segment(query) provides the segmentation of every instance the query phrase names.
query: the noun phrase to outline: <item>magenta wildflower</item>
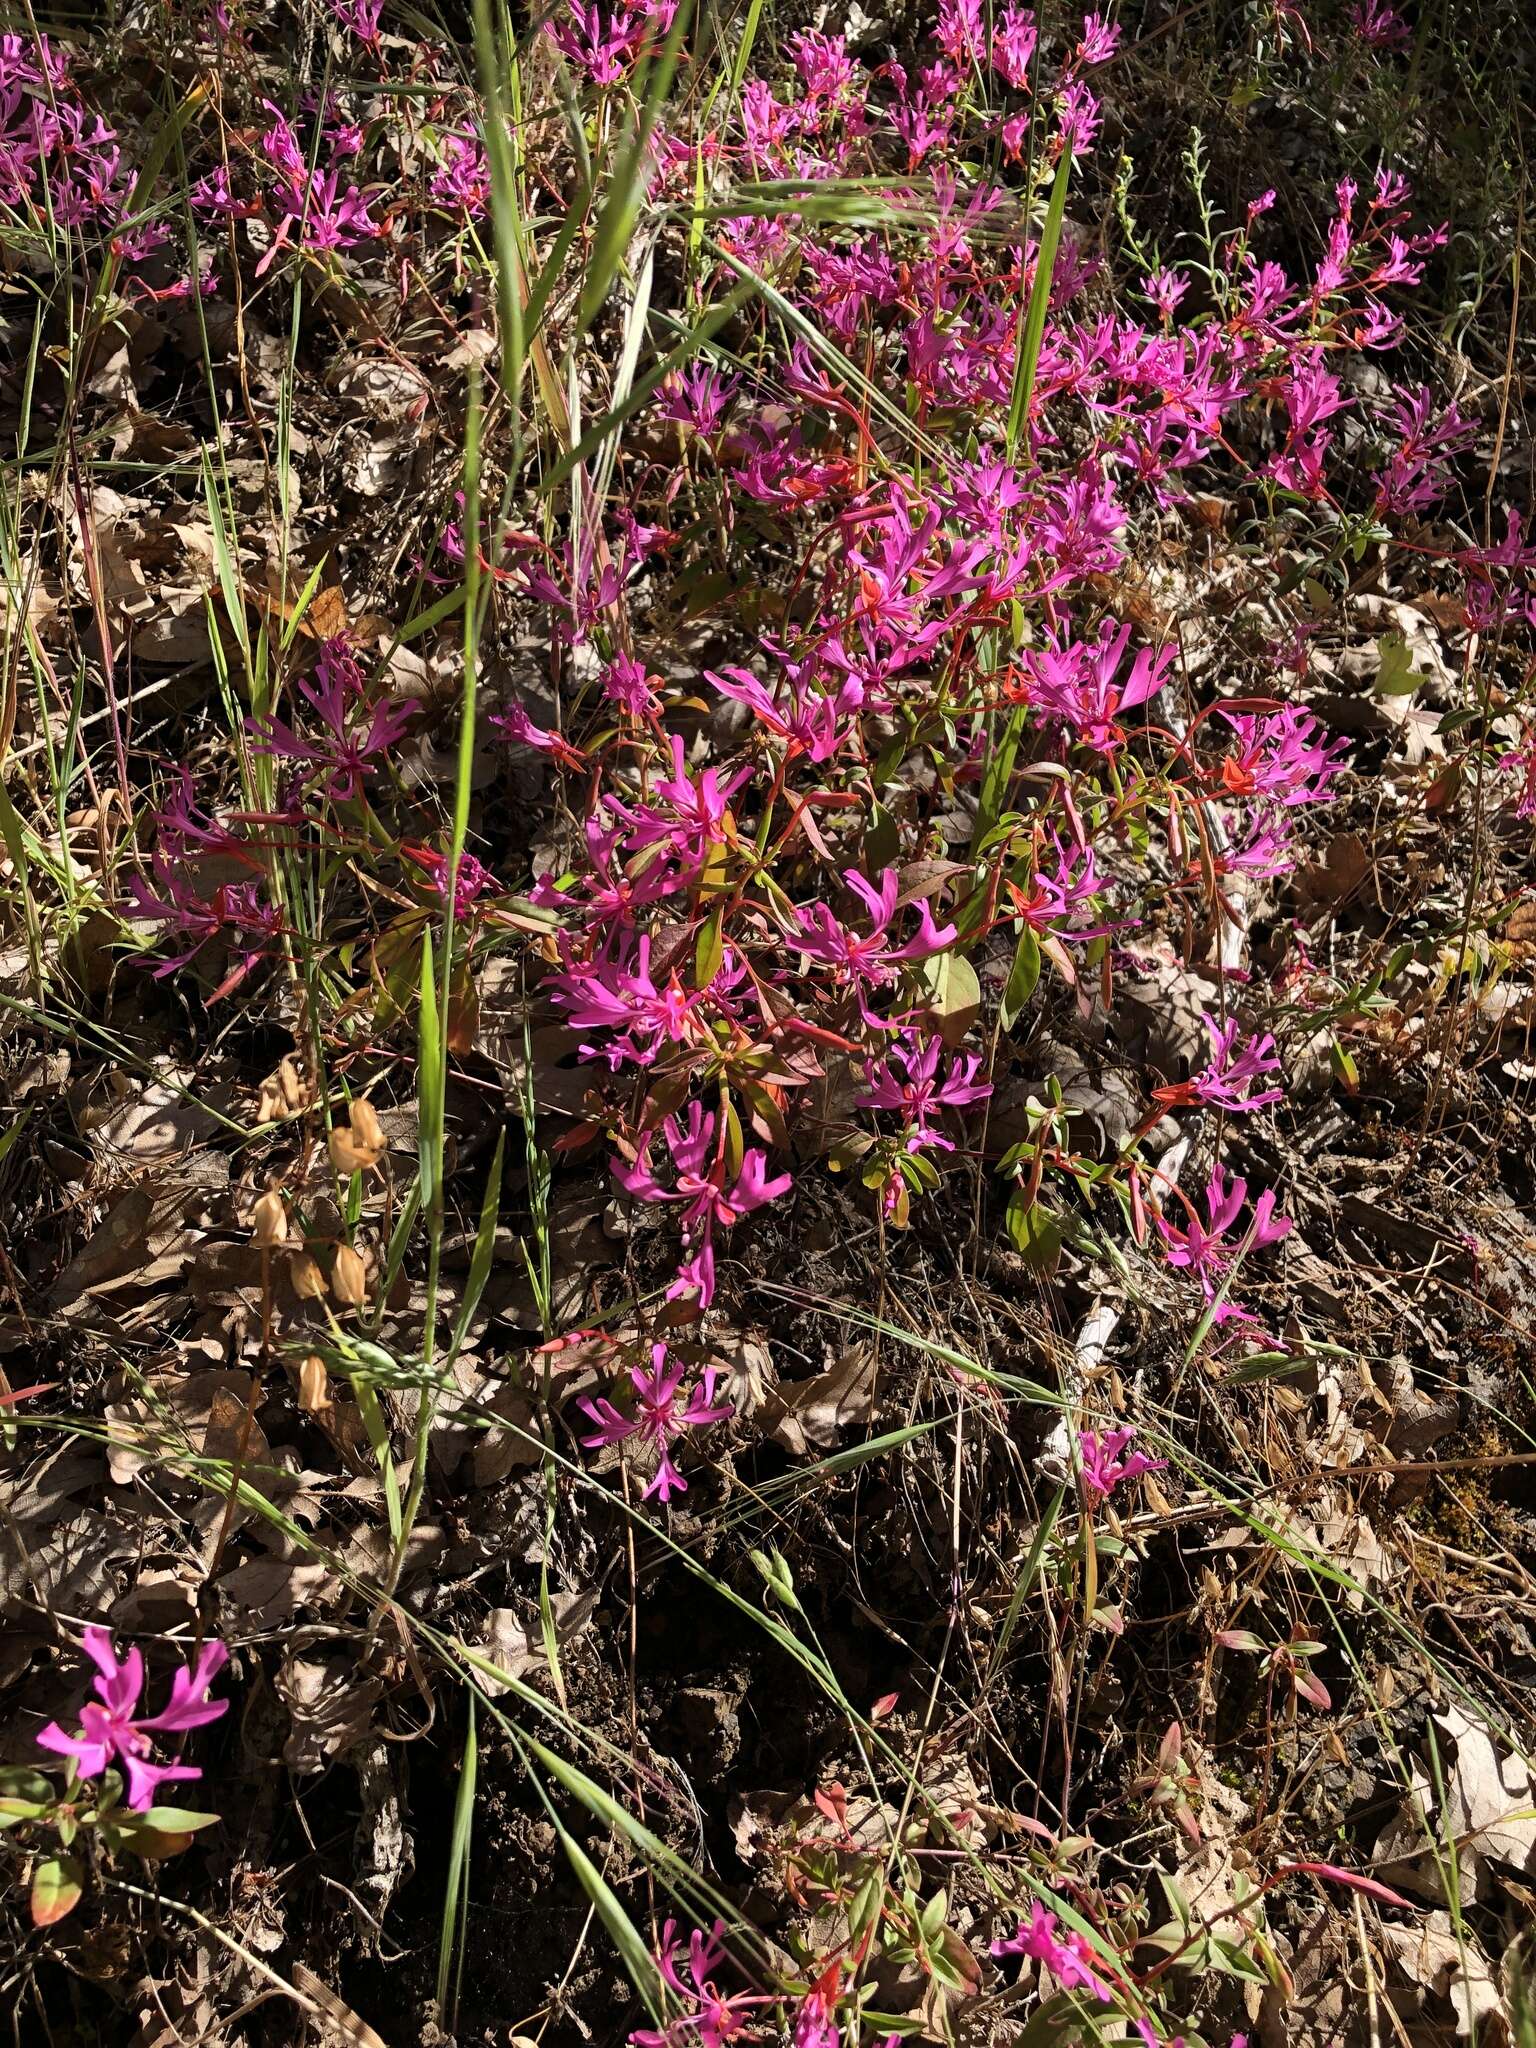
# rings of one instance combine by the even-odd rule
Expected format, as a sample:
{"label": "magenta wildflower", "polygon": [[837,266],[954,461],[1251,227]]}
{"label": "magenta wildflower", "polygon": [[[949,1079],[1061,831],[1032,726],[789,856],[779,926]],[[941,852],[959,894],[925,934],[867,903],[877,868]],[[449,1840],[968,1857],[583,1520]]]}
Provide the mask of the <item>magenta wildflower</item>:
{"label": "magenta wildflower", "polygon": [[1257,796],[1285,807],[1331,800],[1333,785],[1349,752],[1344,739],[1324,743],[1322,727],[1311,716],[1288,705],[1274,714],[1257,715],[1225,712],[1221,714],[1237,738],[1237,752],[1221,761],[1220,772],[1223,788],[1231,795]]}
{"label": "magenta wildflower", "polygon": [[1111,2003],[1113,1994],[1091,1966],[1092,1952],[1084,1938],[1073,1929],[1059,1935],[1057,1916],[1034,1901],[1027,1921],[1021,1921],[1013,1936],[993,1942],[991,1952],[995,1958],[1015,1954],[1032,1958],[1046,1967],[1065,1990],[1086,1989],[1101,2003]]}
{"label": "magenta wildflower", "polygon": [[682,1387],[688,1371],[686,1365],[668,1365],[668,1347],[661,1341],[652,1345],[650,1371],[636,1365],[629,1374],[636,1394],[635,1412],[626,1416],[607,1398],[584,1398],[578,1403],[596,1427],[580,1440],[587,1449],[623,1441],[635,1434],[656,1447],[659,1457],[657,1472],[645,1489],[644,1499],[657,1494],[665,1504],[674,1493],[686,1492],[686,1483],[671,1458],[671,1445],[685,1428],[707,1426],[726,1419],[735,1411],[732,1402],[714,1399],[718,1368],[705,1368],[701,1384],[682,1400]]}
{"label": "magenta wildflower", "polygon": [[159,923],[161,940],[191,941],[153,969],[155,978],[162,979],[190,962],[212,938],[227,938],[235,958],[214,996],[226,995],[245,977],[284,928],[279,906],[261,900],[261,881],[223,882],[206,898],[194,886],[163,853],[157,852],[152,865],[153,884],[138,873],[128,876],[129,915],[133,920]]}
{"label": "magenta wildflower", "polygon": [[842,924],[827,905],[819,903],[796,910],[800,928],[791,941],[798,950],[832,968],[838,981],[862,990],[887,985],[896,967],[939,953],[954,942],[958,933],[953,925],[936,926],[927,901],[917,902],[919,925],[917,934],[900,946],[890,943],[890,927],[896,914],[900,883],[895,869],[884,870],[877,888],[855,870],[845,870],[842,878],[867,909],[872,924],[867,935],[858,935]]}
{"label": "magenta wildflower", "polygon": [[367,49],[377,52],[380,38],[380,22],[383,0],[329,0],[331,12],[339,24],[350,31]]}
{"label": "magenta wildflower", "polygon": [[[1252,1222],[1238,1244],[1231,1242],[1231,1232],[1247,1197],[1247,1182],[1241,1175],[1228,1178],[1219,1164],[1213,1170],[1205,1192],[1206,1222],[1191,1212],[1186,1229],[1181,1229],[1159,1216],[1156,1224],[1164,1242],[1169,1266],[1191,1270],[1196,1275],[1208,1303],[1216,1303],[1223,1278],[1239,1252],[1255,1250],[1281,1241],[1291,1231],[1291,1219],[1275,1216],[1275,1194],[1266,1189],[1255,1202]],[[1217,1310],[1218,1321],[1242,1316],[1244,1312],[1235,1303],[1223,1302]]]}
{"label": "magenta wildflower", "polygon": [[707,1937],[697,1930],[690,1934],[685,1964],[682,1960],[676,1921],[666,1920],[654,1958],[663,1982],[681,2003],[684,2011],[661,2030],[645,2029],[630,2033],[632,2048],[721,2048],[745,2034],[753,2009],[774,2003],[769,1996],[747,1992],[724,1993],[715,1982],[715,1974],[726,1959],[724,1922],[718,1920]]}
{"label": "magenta wildflower", "polygon": [[850,680],[834,696],[815,692],[802,673],[794,679],[784,701],[777,700],[767,687],[743,668],[733,666],[720,673],[706,669],[704,678],[721,694],[746,705],[769,732],[786,741],[790,757],[801,754],[818,765],[836,753],[848,738],[848,718],[863,692]]}
{"label": "magenta wildflower", "polygon": [[1240,1052],[1234,1052],[1240,1026],[1234,1016],[1224,1024],[1208,1013],[1203,1017],[1214,1044],[1211,1062],[1187,1084],[1191,1098],[1230,1112],[1248,1112],[1283,1099],[1283,1087],[1256,1088],[1265,1076],[1279,1072],[1281,1063],[1274,1051],[1275,1042],[1273,1034],[1253,1035]]}
{"label": "magenta wildflower", "polygon": [[1152,1460],[1139,1450],[1124,1456],[1136,1433],[1134,1427],[1125,1426],[1102,1433],[1090,1428],[1079,1432],[1082,1483],[1093,1494],[1105,1499],[1120,1484],[1132,1481],[1145,1473],[1166,1468],[1166,1460]]}
{"label": "magenta wildflower", "polygon": [[652,687],[648,673],[643,663],[621,651],[602,671],[601,682],[604,696],[640,719],[656,715],[661,709],[660,700]]}
{"label": "magenta wildflower", "polygon": [[655,1134],[649,1134],[633,1165],[613,1164],[614,1177],[627,1192],[640,1200],[678,1205],[686,1257],[668,1293],[673,1300],[696,1294],[701,1309],[713,1301],[715,1282],[713,1234],[716,1227],[731,1228],[739,1219],[790,1191],[794,1181],[788,1172],[769,1179],[765,1152],[746,1147],[738,1172],[728,1188],[723,1129],[716,1143],[716,1117],[695,1100],[688,1104],[685,1123],[667,1116],[661,1127],[674,1174],[671,1187],[657,1181],[648,1160]]}
{"label": "magenta wildflower", "polygon": [[442,160],[435,170],[430,183],[431,196],[445,207],[478,219],[483,212],[490,188],[490,174],[485,150],[478,136],[468,133],[445,136],[442,145]]}
{"label": "magenta wildflower", "polygon": [[41,1748],[71,1758],[81,1779],[98,1778],[114,1761],[123,1764],[128,1780],[128,1806],[139,1812],[153,1807],[160,1784],[201,1777],[200,1768],[179,1763],[158,1766],[148,1761],[154,1735],[179,1734],[207,1725],[227,1712],[228,1702],[207,1700],[208,1687],[229,1658],[222,1642],[205,1643],[194,1666],[177,1670],[167,1706],[156,1716],[134,1716],[145,1686],[142,1652],[134,1647],[120,1664],[114,1652],[110,1631],[100,1625],[85,1628],[81,1646],[98,1670],[92,1685],[98,1699],[84,1703],[79,1713],[81,1732],[73,1737],[52,1721],[36,1737]]}
{"label": "magenta wildflower", "polygon": [[409,726],[413,708],[380,702],[364,718],[354,712],[363,679],[354,658],[344,644],[329,640],[322,648],[313,679],[297,678],[295,689],[321,720],[322,732],[313,739],[301,736],[289,723],[274,716],[246,720],[247,729],[257,739],[257,751],[297,762],[306,770],[306,779],[319,781],[321,794],[336,802],[356,799],[372,763],[390,752]]}
{"label": "magenta wildflower", "polygon": [[947,1073],[939,1073],[944,1044],[935,1033],[921,1040],[915,1032],[906,1029],[885,1058],[869,1065],[865,1088],[856,1099],[859,1106],[897,1112],[904,1118],[906,1150],[915,1154],[926,1149],[954,1150],[953,1143],[935,1125],[932,1119],[941,1108],[959,1108],[987,1098],[993,1093],[991,1082],[978,1079],[982,1061],[976,1055],[957,1055],[950,1059]]}
{"label": "magenta wildflower", "polygon": [[1123,738],[1117,719],[1125,712],[1150,700],[1162,686],[1178,652],[1173,646],[1138,651],[1123,679],[1119,673],[1129,648],[1132,628],[1105,623],[1096,642],[1058,642],[1020,656],[1028,697],[1046,717],[1068,725],[1078,740],[1104,755],[1115,752]]}

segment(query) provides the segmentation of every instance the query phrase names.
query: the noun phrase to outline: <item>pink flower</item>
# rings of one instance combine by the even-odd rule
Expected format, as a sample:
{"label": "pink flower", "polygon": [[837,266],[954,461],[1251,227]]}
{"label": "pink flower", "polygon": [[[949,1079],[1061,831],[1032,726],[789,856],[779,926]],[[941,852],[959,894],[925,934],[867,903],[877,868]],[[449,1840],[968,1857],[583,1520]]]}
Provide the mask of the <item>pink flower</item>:
{"label": "pink flower", "polygon": [[482,214],[490,188],[489,168],[483,145],[475,134],[448,134],[442,144],[443,158],[433,174],[430,184],[431,196],[445,207],[478,217]]}
{"label": "pink flower", "polygon": [[191,939],[191,943],[155,967],[153,976],[160,980],[188,964],[210,940],[221,936],[229,940],[235,959],[210,1001],[229,993],[248,973],[284,929],[280,907],[262,900],[260,880],[221,883],[209,897],[204,897],[165,855],[157,851],[152,866],[153,885],[140,874],[129,875],[126,886],[131,906],[128,915],[134,920],[161,924],[161,939]]}
{"label": "pink flower", "polygon": [[670,1446],[686,1427],[703,1427],[726,1419],[735,1411],[731,1402],[714,1400],[718,1369],[706,1368],[702,1381],[683,1402],[679,1399],[687,1370],[685,1365],[668,1366],[668,1347],[661,1341],[651,1347],[651,1370],[633,1366],[630,1375],[638,1403],[633,1414],[624,1416],[608,1398],[582,1399],[578,1403],[595,1425],[593,1433],[580,1439],[586,1449],[623,1441],[635,1434],[656,1446],[660,1457],[657,1472],[646,1488],[643,1498],[659,1495],[665,1504],[674,1493],[686,1491],[686,1483],[670,1457]]}
{"label": "pink flower", "polygon": [[1220,763],[1222,788],[1231,795],[1259,796],[1285,807],[1330,800],[1334,793],[1332,786],[1349,751],[1346,740],[1323,743],[1323,729],[1311,716],[1288,705],[1275,714],[1258,715],[1224,712],[1220,714],[1236,735],[1239,749]]}
{"label": "pink flower", "polygon": [[725,1993],[715,1984],[714,1976],[725,1959],[724,1922],[717,1920],[709,1937],[696,1930],[689,1937],[686,1970],[678,1964],[681,1947],[675,1920],[666,1921],[654,1956],[659,1974],[685,2010],[661,2031],[646,2029],[630,2033],[631,2048],[725,2048],[747,2032],[751,2010],[774,2002],[768,1996],[746,1992]]}
{"label": "pink flower", "polygon": [[[1267,1189],[1256,1201],[1252,1223],[1239,1244],[1230,1243],[1230,1234],[1247,1196],[1247,1181],[1239,1175],[1228,1179],[1220,1165],[1215,1166],[1205,1192],[1207,1220],[1204,1224],[1192,1213],[1184,1230],[1158,1216],[1157,1227],[1164,1241],[1169,1266],[1191,1270],[1199,1280],[1207,1302],[1216,1302],[1222,1279],[1238,1254],[1281,1242],[1293,1227],[1289,1218],[1275,1216],[1275,1194]],[[1228,1301],[1218,1309],[1218,1321],[1240,1316],[1245,1312]]]}
{"label": "pink flower", "polygon": [[900,1112],[906,1124],[906,1149],[913,1154],[928,1149],[954,1150],[953,1144],[931,1121],[942,1107],[959,1108],[987,1098],[992,1094],[992,1083],[977,1079],[982,1061],[975,1055],[958,1055],[950,1060],[947,1074],[939,1075],[943,1046],[937,1034],[921,1040],[907,1029],[885,1059],[870,1064],[864,1091],[856,1098],[858,1106]]}
{"label": "pink flower", "polygon": [[1037,22],[1033,9],[1007,5],[1002,12],[993,36],[992,63],[1008,84],[1019,90],[1029,86],[1031,65],[1037,42]]}
{"label": "pink flower", "polygon": [[1147,702],[1160,689],[1177,655],[1175,647],[1139,650],[1123,678],[1119,674],[1130,644],[1132,627],[1105,622],[1097,641],[1047,644],[1043,649],[1025,651],[1021,659],[1027,697],[1047,717],[1072,727],[1078,740],[1106,756],[1116,750],[1124,739],[1117,720],[1126,711]]}
{"label": "pink flower", "polygon": [[995,1958],[1013,1954],[1030,1957],[1044,1965],[1066,1990],[1085,1989],[1102,2003],[1112,2002],[1112,1992],[1090,1965],[1092,1952],[1084,1938],[1074,1930],[1058,1935],[1058,1918],[1036,1901],[1032,1904],[1029,1919],[1021,1922],[1013,1936],[993,1942],[991,1952]]}
{"label": "pink flower", "polygon": [[1397,9],[1386,0],[1359,0],[1350,10],[1348,18],[1357,35],[1373,49],[1386,50],[1406,44],[1410,39],[1409,28]]}
{"label": "pink flower", "polygon": [[209,1685],[228,1660],[227,1648],[217,1640],[204,1645],[193,1668],[176,1671],[168,1704],[156,1717],[134,1717],[145,1686],[142,1653],[135,1647],[120,1664],[113,1650],[110,1631],[97,1625],[85,1629],[81,1646],[99,1671],[92,1685],[98,1700],[85,1702],[80,1711],[81,1734],[72,1737],[52,1721],[36,1737],[41,1748],[72,1758],[80,1778],[98,1778],[114,1760],[122,1762],[128,1778],[128,1805],[137,1812],[153,1807],[160,1783],[201,1777],[199,1768],[182,1764],[156,1765],[148,1762],[152,1735],[183,1733],[210,1723],[227,1711],[228,1701],[210,1702],[207,1697]]}
{"label": "pink flower", "polygon": [[1231,1112],[1248,1112],[1283,1099],[1284,1089],[1276,1087],[1255,1091],[1255,1085],[1266,1075],[1280,1071],[1281,1063],[1274,1053],[1275,1042],[1273,1034],[1253,1035],[1240,1053],[1233,1054],[1240,1025],[1234,1016],[1224,1025],[1208,1013],[1203,1017],[1213,1042],[1212,1062],[1187,1084],[1192,1098]]}
{"label": "pink flower", "polygon": [[818,903],[795,911],[800,928],[791,941],[800,951],[832,968],[838,981],[857,987],[879,987],[889,983],[896,966],[931,956],[954,943],[958,933],[954,925],[936,926],[927,901],[918,901],[919,928],[917,934],[900,947],[889,942],[889,930],[896,913],[900,884],[896,870],[887,868],[876,887],[855,870],[845,870],[843,880],[867,908],[872,923],[868,935],[860,936],[842,925],[826,905]]}
{"label": "pink flower", "polygon": [[1123,1456],[1136,1433],[1133,1427],[1125,1426],[1102,1433],[1092,1429],[1079,1432],[1082,1483],[1094,1494],[1105,1498],[1121,1483],[1131,1481],[1147,1472],[1166,1469],[1166,1460],[1152,1460],[1139,1450]]}
{"label": "pink flower", "polygon": [[[711,991],[685,989],[674,969],[659,986],[651,975],[651,935],[641,934],[630,965],[619,964],[626,957],[616,937],[610,949],[585,961],[572,960],[550,980],[552,1000],[568,1012],[567,1021],[574,1030],[607,1030],[619,1035],[604,1048],[582,1044],[581,1053],[590,1058],[602,1057],[615,1072],[622,1065],[650,1066],[663,1043],[684,1043],[699,1033],[693,1015]],[[729,987],[727,969],[723,966],[715,981]],[[559,901],[555,891],[536,900]]]}
{"label": "pink flower", "polygon": [[831,697],[813,690],[803,672],[795,678],[784,702],[777,701],[773,693],[745,669],[733,666],[720,673],[706,669],[704,678],[723,695],[746,705],[770,732],[787,742],[790,757],[802,754],[814,764],[824,762],[837,752],[848,736],[847,718],[862,693],[852,681]]}
{"label": "pink flower", "polygon": [[341,26],[348,29],[369,49],[377,51],[380,37],[379,23],[382,10],[382,0],[329,0],[332,14]]}
{"label": "pink flower", "polygon": [[687,1256],[667,1294],[671,1300],[695,1294],[702,1309],[713,1301],[715,1285],[713,1234],[716,1227],[729,1228],[744,1216],[789,1192],[794,1182],[789,1172],[769,1179],[763,1150],[745,1148],[738,1171],[729,1188],[723,1134],[716,1143],[716,1117],[695,1100],[688,1104],[685,1123],[668,1116],[661,1126],[674,1176],[671,1187],[657,1180],[648,1161],[654,1134],[648,1136],[633,1165],[613,1164],[614,1177],[627,1192],[641,1200],[678,1206]]}
{"label": "pink flower", "polygon": [[361,672],[345,644],[332,639],[323,645],[313,679],[297,678],[296,689],[320,719],[323,730],[315,739],[303,737],[288,723],[274,716],[246,720],[247,729],[258,740],[256,751],[300,762],[320,783],[321,793],[335,802],[356,799],[372,762],[390,751],[409,726],[413,708],[381,702],[363,719],[352,711],[362,685]]}
{"label": "pink flower", "polygon": [[649,676],[644,664],[631,656],[620,652],[603,670],[601,681],[604,696],[637,717],[648,717],[660,712],[660,700],[650,684]]}

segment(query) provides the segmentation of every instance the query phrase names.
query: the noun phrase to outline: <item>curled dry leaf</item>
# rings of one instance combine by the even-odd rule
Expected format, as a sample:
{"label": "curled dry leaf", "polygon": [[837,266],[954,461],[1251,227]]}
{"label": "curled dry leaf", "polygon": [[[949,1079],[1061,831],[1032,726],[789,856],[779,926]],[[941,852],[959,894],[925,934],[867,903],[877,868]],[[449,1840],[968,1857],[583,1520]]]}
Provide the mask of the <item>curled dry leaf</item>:
{"label": "curled dry leaf", "polygon": [[284,1761],[297,1772],[317,1771],[367,1736],[372,1713],[383,1692],[383,1681],[360,1668],[355,1645],[349,1643],[289,1651],[277,1675],[274,1687],[289,1713],[291,1725],[283,1750]]}

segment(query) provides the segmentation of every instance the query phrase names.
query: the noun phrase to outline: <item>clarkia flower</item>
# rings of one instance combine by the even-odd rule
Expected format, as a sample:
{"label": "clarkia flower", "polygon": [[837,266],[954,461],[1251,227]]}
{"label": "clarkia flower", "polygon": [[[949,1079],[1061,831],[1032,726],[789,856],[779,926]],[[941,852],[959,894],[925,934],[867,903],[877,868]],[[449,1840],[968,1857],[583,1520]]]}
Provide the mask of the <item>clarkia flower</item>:
{"label": "clarkia flower", "polygon": [[[674,1494],[686,1491],[686,1482],[671,1459],[671,1445],[685,1428],[707,1426],[726,1419],[735,1411],[732,1402],[714,1399],[718,1368],[706,1368],[701,1381],[684,1400],[681,1392],[688,1368],[680,1364],[669,1365],[667,1344],[658,1341],[651,1348],[651,1368],[632,1367],[630,1375],[637,1400],[633,1414],[625,1415],[608,1398],[582,1399],[578,1403],[596,1427],[580,1441],[588,1449],[623,1441],[636,1434],[656,1447],[659,1458],[657,1473],[645,1488],[644,1499],[657,1494],[665,1504]],[[694,1959],[703,1965],[699,1973],[702,1978],[719,1958],[711,1953]],[[674,1977],[673,1989],[684,1990]]]}
{"label": "clarkia flower", "polygon": [[683,1122],[669,1115],[660,1126],[672,1168],[672,1185],[657,1181],[649,1160],[655,1134],[649,1134],[633,1164],[613,1163],[614,1177],[626,1192],[643,1201],[677,1205],[687,1256],[667,1294],[674,1300],[695,1294],[702,1309],[713,1301],[715,1282],[713,1234],[716,1227],[730,1228],[743,1217],[788,1192],[794,1183],[790,1173],[768,1177],[766,1154],[758,1148],[746,1148],[733,1180],[727,1171],[723,1133],[716,1143],[716,1117],[695,1100],[689,1103]]}
{"label": "clarkia flower", "polygon": [[1273,1034],[1252,1035],[1239,1053],[1235,1049],[1240,1026],[1234,1016],[1224,1024],[1206,1012],[1204,1018],[1214,1048],[1211,1062],[1187,1084],[1194,1099],[1230,1112],[1248,1112],[1283,1099],[1285,1091],[1281,1087],[1260,1088],[1256,1086],[1267,1075],[1280,1072],[1281,1063],[1276,1054]]}
{"label": "clarkia flower", "polygon": [[865,1087],[856,1099],[858,1106],[898,1112],[904,1119],[906,1148],[913,1155],[927,1149],[954,1150],[953,1143],[935,1125],[932,1119],[941,1108],[961,1108],[985,1099],[993,1093],[992,1083],[978,1078],[982,1061],[976,1055],[955,1055],[941,1076],[942,1040],[934,1033],[921,1040],[915,1032],[906,1029],[886,1057],[869,1065]]}
{"label": "clarkia flower", "polygon": [[98,1778],[114,1761],[122,1764],[128,1780],[128,1805],[137,1812],[153,1807],[160,1784],[201,1777],[199,1768],[179,1763],[159,1766],[148,1761],[154,1736],[185,1733],[213,1722],[227,1711],[228,1700],[208,1701],[209,1684],[228,1661],[228,1651],[220,1641],[205,1643],[194,1666],[176,1671],[168,1704],[155,1716],[135,1715],[146,1684],[143,1657],[136,1647],[119,1663],[108,1629],[96,1625],[85,1629],[81,1646],[98,1670],[92,1685],[98,1699],[85,1702],[80,1711],[80,1734],[71,1736],[52,1721],[36,1737],[41,1748],[72,1759],[81,1779]]}
{"label": "clarkia flower", "polygon": [[1131,1425],[1103,1432],[1091,1429],[1078,1432],[1082,1483],[1094,1495],[1105,1499],[1120,1484],[1132,1481],[1145,1473],[1166,1468],[1166,1460],[1153,1460],[1140,1451],[1126,1452],[1137,1432]]}
{"label": "clarkia flower", "polygon": [[897,871],[887,868],[875,886],[855,870],[844,870],[843,880],[869,911],[870,931],[862,936],[843,926],[827,905],[819,903],[796,909],[800,929],[790,942],[803,953],[831,967],[838,982],[861,990],[888,985],[897,966],[927,958],[954,943],[958,930],[952,925],[936,926],[927,900],[917,901],[919,924],[917,934],[899,946],[890,942],[890,928],[896,914],[900,885]]}
{"label": "clarkia flower", "polygon": [[[1252,1222],[1236,1244],[1230,1236],[1247,1196],[1247,1182],[1242,1176],[1227,1177],[1219,1163],[1213,1170],[1205,1192],[1206,1222],[1191,1212],[1185,1229],[1171,1224],[1164,1215],[1156,1219],[1169,1266],[1190,1270],[1198,1278],[1207,1303],[1216,1303],[1224,1277],[1238,1255],[1279,1242],[1292,1230],[1291,1220],[1274,1214],[1276,1196],[1266,1189],[1255,1202]],[[1224,1300],[1215,1312],[1218,1322],[1246,1316],[1239,1304]]]}
{"label": "clarkia flower", "polygon": [[354,713],[362,676],[348,650],[343,659],[330,641],[322,651],[313,679],[299,677],[294,688],[320,719],[322,730],[314,739],[300,735],[291,724],[274,716],[246,719],[247,730],[257,739],[257,751],[297,762],[306,770],[306,780],[318,780],[321,794],[335,802],[357,798],[372,763],[390,751],[409,727],[414,707],[379,702],[364,716]]}
{"label": "clarkia flower", "polygon": [[1029,1957],[1044,1965],[1065,1990],[1084,1989],[1102,2003],[1111,2003],[1113,1994],[1092,1966],[1092,1952],[1084,1938],[1074,1930],[1058,1933],[1059,1918],[1036,1901],[1031,1904],[1029,1919],[1021,1921],[1013,1936],[993,1942],[991,1952],[995,1958],[1014,1954]]}

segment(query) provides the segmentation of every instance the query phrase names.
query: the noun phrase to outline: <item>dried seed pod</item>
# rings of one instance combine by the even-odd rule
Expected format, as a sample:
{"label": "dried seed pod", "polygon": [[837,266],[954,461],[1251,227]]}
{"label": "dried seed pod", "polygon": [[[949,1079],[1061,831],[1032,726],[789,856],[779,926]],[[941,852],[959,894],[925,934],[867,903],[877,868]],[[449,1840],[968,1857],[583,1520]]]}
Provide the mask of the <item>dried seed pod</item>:
{"label": "dried seed pod", "polygon": [[333,1164],[338,1172],[345,1174],[368,1171],[377,1165],[386,1148],[387,1140],[377,1114],[370,1103],[359,1098],[349,1105],[349,1126],[335,1126],[329,1134],[328,1147]]}
{"label": "dried seed pod", "polygon": [[331,1286],[338,1300],[348,1306],[359,1306],[367,1300],[367,1275],[363,1260],[353,1247],[342,1245],[337,1248],[332,1267]]}
{"label": "dried seed pod", "polygon": [[285,1055],[274,1072],[262,1082],[259,1092],[256,1119],[258,1123],[267,1123],[295,1113],[306,1105],[309,1092],[297,1062],[292,1055]]}
{"label": "dried seed pod", "polygon": [[308,1354],[301,1363],[299,1370],[299,1405],[304,1413],[317,1416],[329,1414],[333,1405],[329,1396],[327,1367],[317,1354]]}
{"label": "dried seed pod", "polygon": [[285,1205],[280,1194],[274,1191],[268,1191],[258,1198],[253,1208],[253,1234],[256,1243],[266,1250],[284,1243],[288,1234],[288,1219]]}
{"label": "dried seed pod", "polygon": [[349,1112],[352,1134],[359,1148],[372,1152],[377,1159],[387,1148],[387,1139],[379,1118],[371,1102],[364,1098],[357,1098],[350,1103]]}
{"label": "dried seed pod", "polygon": [[327,1284],[324,1273],[316,1259],[307,1252],[299,1252],[290,1265],[290,1278],[294,1291],[301,1299],[314,1300],[323,1298],[327,1291]]}

